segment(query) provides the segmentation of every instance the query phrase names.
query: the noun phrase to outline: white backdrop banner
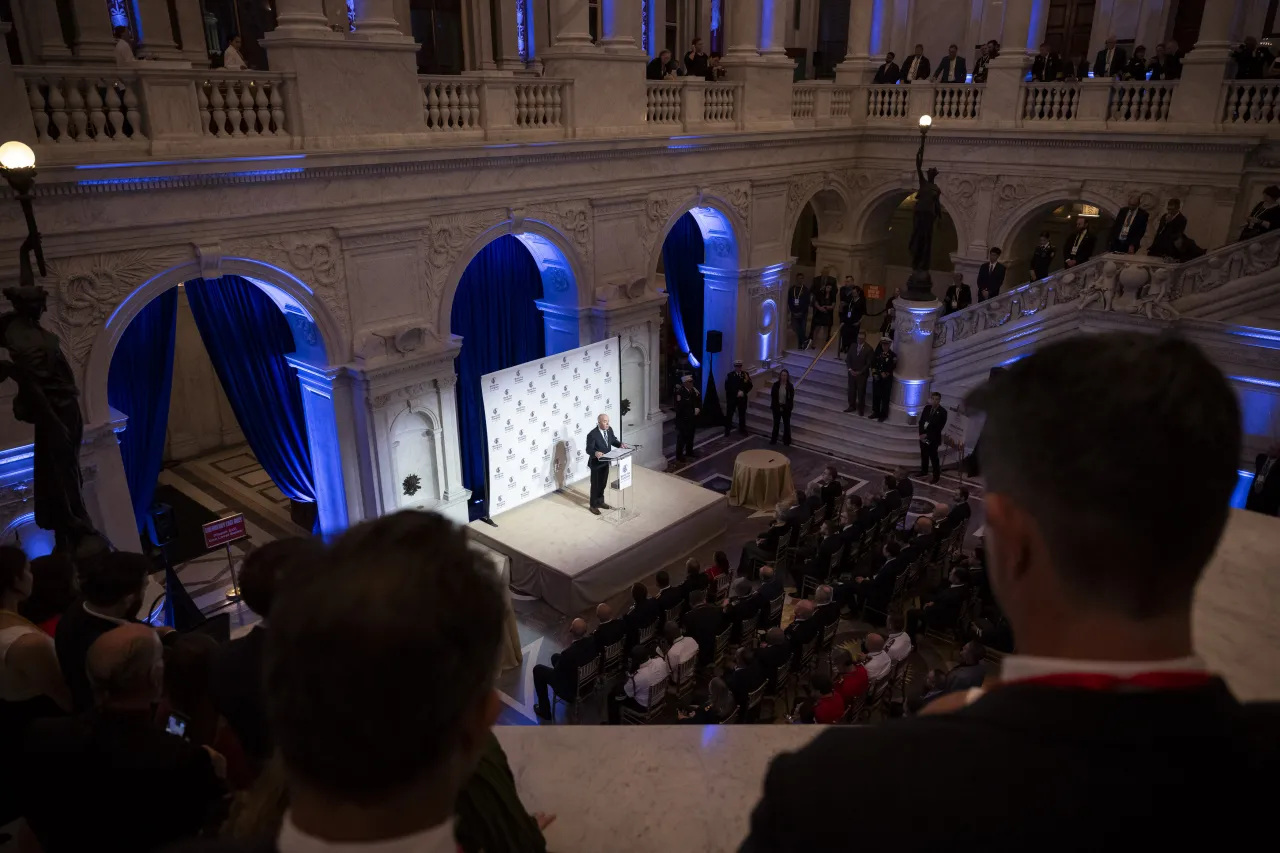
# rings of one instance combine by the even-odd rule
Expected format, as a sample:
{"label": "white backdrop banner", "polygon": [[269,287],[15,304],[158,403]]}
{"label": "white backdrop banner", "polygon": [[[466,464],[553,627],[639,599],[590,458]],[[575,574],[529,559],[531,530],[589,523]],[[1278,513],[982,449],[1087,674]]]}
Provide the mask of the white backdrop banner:
{"label": "white backdrop banner", "polygon": [[616,337],[485,375],[481,378],[482,398],[486,414],[490,517],[494,516],[589,476],[584,440],[600,414],[607,414],[618,439],[626,441],[620,430],[620,339]]}

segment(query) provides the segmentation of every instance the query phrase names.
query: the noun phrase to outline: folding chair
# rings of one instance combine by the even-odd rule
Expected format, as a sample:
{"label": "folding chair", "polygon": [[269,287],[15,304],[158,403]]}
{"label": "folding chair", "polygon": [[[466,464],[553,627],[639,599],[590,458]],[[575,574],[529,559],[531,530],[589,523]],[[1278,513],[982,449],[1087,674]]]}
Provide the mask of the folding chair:
{"label": "folding chair", "polygon": [[648,691],[646,708],[642,711],[638,711],[625,704],[621,706],[620,712],[621,723],[637,725],[646,725],[656,718],[664,711],[669,679],[664,677],[661,681],[649,687]]}
{"label": "folding chair", "polygon": [[671,692],[674,698],[682,699],[692,692],[696,683],[696,677],[698,662],[698,657],[694,657],[680,663],[677,670],[673,672],[669,680]]}
{"label": "folding chair", "polygon": [[571,721],[576,723],[579,719],[579,709],[582,702],[594,692],[599,672],[600,658],[597,657],[578,667],[576,686],[572,696],[562,697],[553,690],[552,713],[553,718],[556,703],[563,702],[569,707]]}
{"label": "folding chair", "polygon": [[718,668],[722,667],[727,656],[727,652],[731,631],[731,626],[726,626],[721,632],[716,635],[714,645],[714,656],[713,667]]}
{"label": "folding chair", "polygon": [[654,622],[647,626],[641,627],[637,633],[637,643],[651,649],[655,645],[658,623],[656,619]]}
{"label": "folding chair", "polygon": [[748,693],[746,707],[743,717],[744,722],[757,722],[759,715],[759,708],[763,700],[768,683],[766,682]]}
{"label": "folding chair", "polygon": [[749,648],[755,648],[756,644],[756,636],[757,626],[759,622],[759,613],[743,618],[741,623],[739,635],[740,635],[739,647],[745,646]]}
{"label": "folding chair", "polygon": [[622,671],[623,663],[623,652],[627,641],[623,639],[607,645],[601,654],[602,660],[602,669],[601,682],[607,682]]}
{"label": "folding chair", "polygon": [[714,594],[716,603],[722,602],[728,597],[731,581],[729,574],[722,574],[716,577]]}
{"label": "folding chair", "polygon": [[669,608],[664,609],[664,623],[671,622],[679,623],[684,611],[684,605],[681,603]]}

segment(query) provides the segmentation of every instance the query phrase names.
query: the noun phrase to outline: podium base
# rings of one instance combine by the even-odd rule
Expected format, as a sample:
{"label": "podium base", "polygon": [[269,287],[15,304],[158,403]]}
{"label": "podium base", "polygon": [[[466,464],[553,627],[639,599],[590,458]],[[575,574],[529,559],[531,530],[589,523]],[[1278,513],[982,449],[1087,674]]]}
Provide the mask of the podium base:
{"label": "podium base", "polygon": [[640,515],[639,511],[632,510],[625,507],[616,507],[612,509],[602,512],[601,519],[613,525],[618,526],[632,520]]}

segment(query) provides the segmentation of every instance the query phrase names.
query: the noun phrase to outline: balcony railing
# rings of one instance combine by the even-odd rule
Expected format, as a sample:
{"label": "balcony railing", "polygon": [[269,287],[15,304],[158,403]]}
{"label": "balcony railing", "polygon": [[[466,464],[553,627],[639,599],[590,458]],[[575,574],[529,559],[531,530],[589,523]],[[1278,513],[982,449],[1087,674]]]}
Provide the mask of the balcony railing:
{"label": "balcony railing", "polygon": [[814,115],[818,84],[814,82],[808,83],[798,83],[793,86],[792,94],[791,115],[793,119],[813,119]]}
{"label": "balcony railing", "polygon": [[1080,85],[1073,83],[1031,83],[1023,86],[1021,116],[1022,122],[1068,121],[1076,117],[1079,111]]}
{"label": "balcony railing", "polygon": [[979,118],[984,85],[956,85],[940,84],[935,86],[934,95],[934,102],[932,114],[935,119],[971,120]]}
{"label": "balcony railing", "polygon": [[699,79],[686,79],[675,81],[650,81],[646,83],[645,123],[650,126],[678,128],[682,130],[719,129],[736,129],[740,126],[743,84],[735,82],[709,83]]}
{"label": "balcony railing", "polygon": [[1111,83],[1107,114],[1107,122],[1130,123],[1146,123],[1167,121],[1177,86],[1176,81],[1135,81]]}
{"label": "balcony railing", "polygon": [[572,84],[569,80],[508,78],[475,80],[453,76],[419,76],[423,94],[424,121],[428,131],[445,139],[456,141],[520,138],[560,138],[568,135]]}
{"label": "balcony railing", "polygon": [[683,82],[655,82],[646,83],[646,122],[650,124],[664,124],[681,125],[683,118]]}
{"label": "balcony railing", "polygon": [[1231,81],[1224,83],[1219,115],[1222,124],[1226,126],[1268,126],[1273,129],[1280,126],[1280,83],[1262,80],[1252,81]]}
{"label": "balcony railing", "polygon": [[867,117],[869,121],[903,119],[908,118],[911,87],[899,85],[871,85],[866,87],[867,99]]}

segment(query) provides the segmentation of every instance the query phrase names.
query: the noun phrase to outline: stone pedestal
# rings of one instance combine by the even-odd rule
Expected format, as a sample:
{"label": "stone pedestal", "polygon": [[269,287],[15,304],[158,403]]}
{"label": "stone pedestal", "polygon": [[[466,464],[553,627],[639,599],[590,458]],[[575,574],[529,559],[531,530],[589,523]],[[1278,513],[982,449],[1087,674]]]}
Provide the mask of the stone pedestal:
{"label": "stone pedestal", "polygon": [[875,0],[851,0],[847,49],[844,60],[836,67],[836,85],[860,85],[872,83],[878,64],[870,54],[870,42],[877,5]]}
{"label": "stone pedestal", "polygon": [[900,299],[895,303],[896,312],[894,350],[898,358],[892,393],[889,421],[896,424],[914,424],[920,410],[927,404],[930,387],[934,327],[942,311],[942,304],[937,300],[919,301]]}
{"label": "stone pedestal", "polygon": [[577,137],[640,135],[648,132],[645,122],[646,93],[644,72],[645,56],[638,48],[626,48],[620,43],[607,52],[589,43],[582,45],[574,43],[567,46],[556,46],[548,49],[542,56],[545,77],[573,79],[572,114],[567,121]]}
{"label": "stone pedestal", "polygon": [[140,58],[148,58],[160,60],[181,60],[185,58],[175,43],[166,0],[138,0],[137,7],[141,37],[136,51]]}

